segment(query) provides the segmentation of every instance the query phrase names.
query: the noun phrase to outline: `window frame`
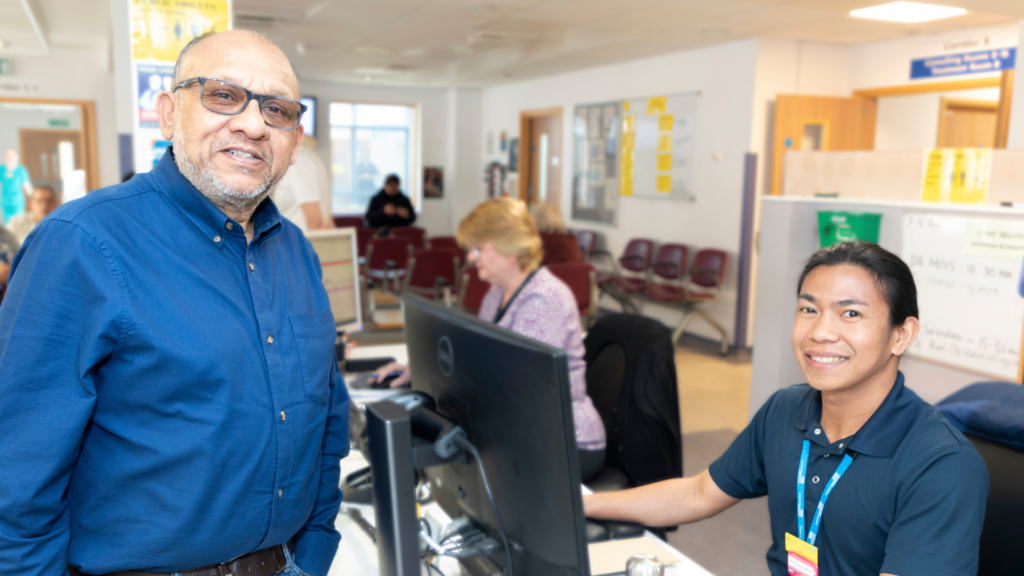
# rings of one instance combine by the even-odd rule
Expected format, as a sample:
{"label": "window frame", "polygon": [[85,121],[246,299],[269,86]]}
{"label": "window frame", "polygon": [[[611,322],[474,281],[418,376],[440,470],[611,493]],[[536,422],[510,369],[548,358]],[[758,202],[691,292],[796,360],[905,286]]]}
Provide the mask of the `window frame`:
{"label": "window frame", "polygon": [[[350,152],[352,159],[350,166],[355,167],[356,147],[354,146],[356,130],[363,129],[399,131],[405,128],[389,126],[361,126],[356,123],[348,125],[336,125],[331,122],[331,105],[335,103],[353,105],[405,106],[411,109],[412,116],[409,128],[409,143],[408,164],[410,173],[403,184],[403,191],[410,199],[415,213],[420,214],[422,203],[422,182],[423,176],[421,148],[421,116],[419,103],[332,99],[328,104],[327,117],[328,139],[330,143],[331,158],[333,158],[333,139],[330,135],[331,130],[335,128],[351,129],[353,146]],[[330,169],[332,202],[331,207],[332,215],[342,216],[361,215],[366,212],[366,207],[359,208],[353,207],[338,209],[333,205],[333,161]]]}

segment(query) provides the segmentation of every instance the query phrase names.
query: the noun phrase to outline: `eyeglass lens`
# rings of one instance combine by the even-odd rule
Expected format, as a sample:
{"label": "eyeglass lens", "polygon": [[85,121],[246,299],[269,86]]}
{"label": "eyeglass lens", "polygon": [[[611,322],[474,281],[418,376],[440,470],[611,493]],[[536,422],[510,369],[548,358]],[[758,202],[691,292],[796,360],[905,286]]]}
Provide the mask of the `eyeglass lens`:
{"label": "eyeglass lens", "polygon": [[[216,80],[209,80],[204,83],[201,96],[203,105],[215,112],[226,114],[237,114],[247,103],[247,94],[243,89],[237,86]],[[268,97],[263,100],[261,107],[261,112],[266,123],[276,127],[288,129],[294,128],[298,124],[301,114],[301,107],[299,103],[280,98]]]}

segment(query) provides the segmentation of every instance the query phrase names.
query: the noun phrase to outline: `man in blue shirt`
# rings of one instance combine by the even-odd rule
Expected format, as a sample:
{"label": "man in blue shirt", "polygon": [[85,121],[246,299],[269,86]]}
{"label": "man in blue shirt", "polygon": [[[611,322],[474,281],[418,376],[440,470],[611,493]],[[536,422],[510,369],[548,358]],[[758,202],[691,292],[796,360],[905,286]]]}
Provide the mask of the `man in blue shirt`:
{"label": "man in blue shirt", "polygon": [[772,575],[828,575],[969,576],[977,573],[979,545],[988,488],[988,471],[975,449],[945,418],[906,387],[897,363],[919,332],[916,290],[910,269],[898,257],[869,242],[847,242],[820,251],[810,258],[798,283],[798,305],[792,331],[792,349],[809,383],[784,389],[773,395],[720,459],[696,477],[670,480],[631,490],[584,497],[587,516],[630,520],[657,526],[677,525],[713,516],[742,499],[768,495],[773,543],[766,556]]}
{"label": "man in blue shirt", "polygon": [[235,30],[199,39],[184,48],[175,69],[175,90],[158,96],[161,133],[174,145],[153,171],[62,206],[31,232],[15,260],[7,296],[0,310],[0,527],[0,572],[36,575],[101,574],[124,571],[192,574],[327,575],[340,539],[333,525],[341,501],[339,460],[348,452],[348,397],[334,357],[335,328],[316,255],[297,227],[281,217],[266,194],[288,167],[302,139],[298,84],[286,56],[263,36]]}

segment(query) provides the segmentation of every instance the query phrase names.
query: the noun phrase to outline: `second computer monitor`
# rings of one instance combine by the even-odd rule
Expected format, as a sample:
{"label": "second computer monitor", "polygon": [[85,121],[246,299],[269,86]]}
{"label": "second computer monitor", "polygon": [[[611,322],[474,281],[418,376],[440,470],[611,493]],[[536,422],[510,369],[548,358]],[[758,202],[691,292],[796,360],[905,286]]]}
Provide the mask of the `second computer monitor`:
{"label": "second computer monitor", "polygon": [[[438,411],[461,426],[479,451],[511,546],[515,574],[545,575],[590,574],[566,352],[562,350],[416,296],[404,296],[405,330],[414,389],[428,393],[437,401]],[[499,528],[475,464],[450,464],[427,469],[433,497],[452,518],[467,516],[481,524],[500,542]],[[492,561],[503,570],[504,554],[498,553]]]}
{"label": "second computer monitor", "polygon": [[318,257],[321,267],[323,284],[327,292],[331,310],[338,330],[351,332],[360,330],[362,320],[357,268],[358,264],[357,247],[354,228],[343,229],[310,231],[306,235]]}

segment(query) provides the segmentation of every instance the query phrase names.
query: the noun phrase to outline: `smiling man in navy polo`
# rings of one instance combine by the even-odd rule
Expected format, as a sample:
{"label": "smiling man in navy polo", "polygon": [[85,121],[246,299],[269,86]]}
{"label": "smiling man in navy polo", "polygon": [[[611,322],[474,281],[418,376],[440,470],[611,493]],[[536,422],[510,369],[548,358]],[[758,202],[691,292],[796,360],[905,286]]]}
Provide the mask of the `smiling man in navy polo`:
{"label": "smiling man in navy polo", "polygon": [[670,526],[708,518],[744,499],[768,495],[773,543],[766,556],[773,576],[937,575],[966,576],[977,573],[979,543],[988,488],[988,471],[974,447],[947,421],[906,386],[897,363],[919,332],[916,288],[910,270],[898,257],[870,243],[852,241],[821,250],[810,258],[797,285],[799,300],[792,331],[793,351],[809,383],[778,391],[765,404],[721,458],[696,477],[670,480],[631,490],[585,497],[584,506],[589,517],[629,520],[655,526]]}

